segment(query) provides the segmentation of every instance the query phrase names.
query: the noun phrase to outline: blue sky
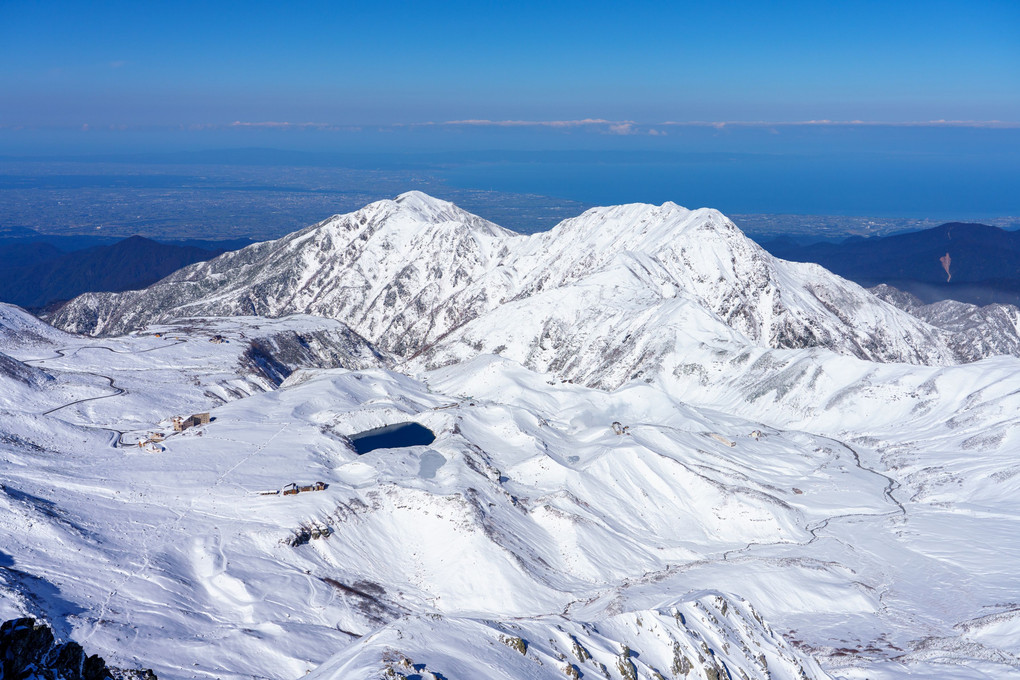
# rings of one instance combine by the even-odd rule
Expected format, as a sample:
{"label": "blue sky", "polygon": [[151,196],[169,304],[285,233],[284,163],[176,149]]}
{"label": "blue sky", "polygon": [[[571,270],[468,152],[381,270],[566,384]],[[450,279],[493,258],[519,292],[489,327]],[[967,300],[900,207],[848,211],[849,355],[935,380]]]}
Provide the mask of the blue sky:
{"label": "blue sky", "polygon": [[468,120],[553,122],[592,119],[653,125],[669,121],[748,121],[791,122],[823,119],[898,122],[1020,120],[1020,2],[652,2],[464,3],[54,2],[0,1],[0,125],[39,127],[217,127],[236,123],[307,123],[323,126],[387,126]]}
{"label": "blue sky", "polygon": [[[135,153],[257,147],[306,151],[390,153],[483,153],[450,173],[466,186],[523,190],[593,201],[663,200],[765,211],[940,215],[1020,214],[1020,10],[1018,0],[954,2],[596,2],[108,2],[0,1],[0,156]],[[579,165],[569,158],[539,155],[578,150],[603,153]],[[535,153],[534,158],[498,161],[497,150]],[[735,161],[726,154],[751,154],[753,162]]]}

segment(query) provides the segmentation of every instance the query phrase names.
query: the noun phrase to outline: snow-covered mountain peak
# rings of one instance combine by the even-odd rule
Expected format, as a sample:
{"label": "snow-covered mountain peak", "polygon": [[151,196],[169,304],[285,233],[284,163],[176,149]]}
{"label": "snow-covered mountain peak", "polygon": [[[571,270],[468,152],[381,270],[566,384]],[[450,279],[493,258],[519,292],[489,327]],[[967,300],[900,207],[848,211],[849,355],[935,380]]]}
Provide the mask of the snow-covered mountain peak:
{"label": "snow-covered mountain peak", "polygon": [[659,235],[672,230],[693,212],[670,202],[658,206],[651,204],[637,203],[591,208],[580,215],[563,221],[545,235],[551,240],[562,240],[568,238],[580,239],[586,244],[604,246],[615,244],[621,249],[635,249],[653,229]]}
{"label": "snow-covered mountain peak", "polygon": [[[580,321],[600,318],[632,333],[653,317],[679,315],[667,325],[681,328],[698,305],[717,322],[699,325],[713,338],[727,336],[732,329],[753,345],[786,348],[821,346],[870,360],[947,364],[957,359],[937,330],[874,298],[861,288],[822,270],[776,260],[745,236],[731,221],[714,209],[689,210],[675,204],[633,204],[595,208],[544,233],[527,236],[515,234],[451,204],[419,192],[408,192],[392,200],[380,201],[287,236],[184,269],[143,291],[114,294],[87,294],[66,305],[53,319],[58,328],[91,334],[119,334],[153,322],[191,316],[314,314],[340,320],[371,342],[406,358],[431,354],[479,317],[492,316],[485,326],[517,328],[539,324],[538,336],[527,341],[540,345],[519,348],[522,356],[547,355],[553,316],[561,326],[560,352],[584,334],[591,334],[594,366],[620,354],[618,333],[603,323],[588,327]],[[454,354],[479,352],[487,343],[478,339]],[[667,338],[659,338],[656,352],[676,351]],[[655,310],[676,297],[692,303]],[[528,364],[554,371],[560,362]],[[546,309],[554,297],[558,310]],[[500,353],[501,341],[488,350]],[[520,313],[539,316],[522,321]],[[537,298],[558,289],[553,298]]]}
{"label": "snow-covered mountain peak", "polygon": [[362,243],[378,233],[390,242],[411,245],[418,241],[427,240],[437,233],[466,236],[470,235],[485,238],[510,238],[517,235],[460,208],[453,203],[432,197],[420,191],[410,191],[393,198],[374,202],[352,213],[337,215],[294,234],[283,237],[280,241],[299,245],[308,240],[314,243],[329,242],[332,238],[356,235]]}
{"label": "snow-covered mountain peak", "polygon": [[699,256],[684,266],[704,270],[715,269],[718,262],[735,262],[739,259],[769,257],[717,210],[705,208],[690,211],[670,201],[659,206],[639,203],[590,209],[578,217],[565,220],[548,232],[535,235],[517,249],[514,265],[517,270],[529,269],[524,278],[525,286],[546,289],[552,280],[561,285],[619,261],[619,253],[631,254],[645,266],[655,266],[648,258],[664,263],[675,261],[677,252],[689,248],[697,248]]}
{"label": "snow-covered mountain peak", "polygon": [[443,200],[417,190],[413,190],[398,195],[392,202],[403,208],[413,211],[430,222],[448,221],[473,217],[470,213],[460,208],[451,202]]}

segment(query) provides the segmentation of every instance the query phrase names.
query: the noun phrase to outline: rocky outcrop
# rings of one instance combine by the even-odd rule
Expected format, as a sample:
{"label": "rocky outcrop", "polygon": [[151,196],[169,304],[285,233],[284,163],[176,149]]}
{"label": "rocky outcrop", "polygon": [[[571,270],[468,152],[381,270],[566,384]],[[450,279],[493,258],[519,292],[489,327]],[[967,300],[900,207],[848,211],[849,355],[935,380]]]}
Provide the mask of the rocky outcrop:
{"label": "rocky outcrop", "polygon": [[355,370],[389,364],[389,359],[358,334],[346,327],[335,329],[312,330],[303,332],[288,330],[250,340],[249,345],[241,357],[242,369],[261,376],[275,385],[279,385],[296,370],[304,368],[343,368]]}
{"label": "rocky outcrop", "polygon": [[150,670],[135,670],[127,671],[108,667],[103,659],[97,655],[88,655],[76,641],[57,643],[50,627],[31,618],[21,618],[7,621],[0,625],[0,678],[15,680],[95,680],[120,679],[156,680],[156,675]]}
{"label": "rocky outcrop", "polygon": [[50,375],[42,370],[26,364],[0,352],[0,380],[6,378],[27,386],[34,387],[38,387],[55,379]]}

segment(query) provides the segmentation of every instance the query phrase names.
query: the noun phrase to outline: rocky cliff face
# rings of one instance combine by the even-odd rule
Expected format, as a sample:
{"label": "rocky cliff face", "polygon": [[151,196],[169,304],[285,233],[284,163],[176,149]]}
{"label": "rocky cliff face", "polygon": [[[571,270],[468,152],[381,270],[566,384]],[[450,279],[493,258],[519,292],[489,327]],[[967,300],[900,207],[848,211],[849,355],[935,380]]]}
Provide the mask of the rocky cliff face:
{"label": "rocky cliff face", "polygon": [[305,331],[287,330],[251,339],[241,358],[242,369],[259,375],[278,386],[295,371],[302,368],[345,368],[353,370],[391,364],[391,359],[377,350],[363,338],[347,327],[335,328],[312,329]]}
{"label": "rocky cliff face", "polygon": [[829,680],[830,676],[814,661],[777,636],[748,602],[716,593],[704,593],[665,609],[621,613],[582,623],[544,619],[520,619],[508,622],[450,617],[409,617],[400,620],[355,643],[308,676],[309,680],[344,680],[348,678],[378,678],[434,680],[440,678],[489,678],[495,680],[560,680],[564,678],[620,678],[624,680],[679,678],[759,678],[799,680]]}

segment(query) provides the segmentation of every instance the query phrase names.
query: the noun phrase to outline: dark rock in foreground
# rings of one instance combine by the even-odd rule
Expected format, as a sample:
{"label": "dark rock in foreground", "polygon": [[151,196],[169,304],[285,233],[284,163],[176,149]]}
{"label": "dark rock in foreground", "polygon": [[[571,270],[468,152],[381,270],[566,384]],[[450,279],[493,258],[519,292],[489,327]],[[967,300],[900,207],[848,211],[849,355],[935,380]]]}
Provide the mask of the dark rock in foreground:
{"label": "dark rock in foreground", "polygon": [[135,670],[125,671],[108,667],[103,659],[97,655],[88,656],[80,645],[73,641],[57,643],[50,628],[32,618],[21,618],[7,621],[0,625],[0,678],[14,680],[92,680],[121,679],[156,680],[156,675],[150,670]]}

